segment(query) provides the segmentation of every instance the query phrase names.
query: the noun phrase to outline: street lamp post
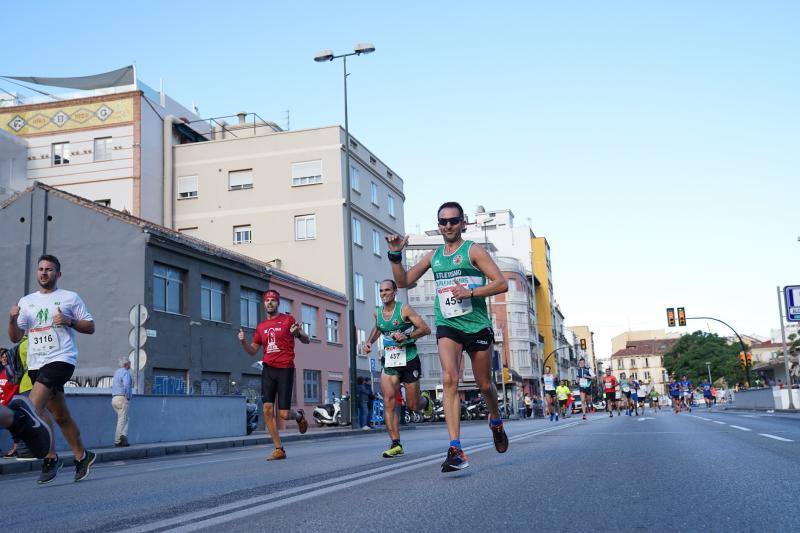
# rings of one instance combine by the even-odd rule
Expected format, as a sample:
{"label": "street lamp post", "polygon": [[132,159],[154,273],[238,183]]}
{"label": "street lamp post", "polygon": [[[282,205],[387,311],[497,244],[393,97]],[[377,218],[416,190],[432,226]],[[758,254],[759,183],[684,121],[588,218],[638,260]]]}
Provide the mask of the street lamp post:
{"label": "street lamp post", "polygon": [[711,375],[711,373],[710,369],[711,363],[709,362],[704,363],[706,364],[708,372],[708,375],[709,383],[713,383]]}
{"label": "street lamp post", "polygon": [[313,59],[317,62],[327,62],[339,58],[343,58],[344,107],[345,129],[345,190],[346,232],[346,281],[348,305],[349,343],[350,389],[351,407],[351,424],[354,428],[358,424],[357,415],[357,392],[356,388],[357,374],[356,346],[357,340],[354,304],[355,296],[354,287],[352,217],[349,126],[347,87],[347,57],[375,52],[375,47],[370,43],[359,43],[354,48],[354,52],[336,55],[329,49],[319,51]]}

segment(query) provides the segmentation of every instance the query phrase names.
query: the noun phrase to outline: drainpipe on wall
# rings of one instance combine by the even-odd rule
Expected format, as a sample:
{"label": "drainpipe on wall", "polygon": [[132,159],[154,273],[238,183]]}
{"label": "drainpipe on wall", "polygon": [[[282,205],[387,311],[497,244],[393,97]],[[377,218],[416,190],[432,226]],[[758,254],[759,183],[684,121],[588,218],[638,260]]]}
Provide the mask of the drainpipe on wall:
{"label": "drainpipe on wall", "polygon": [[173,164],[172,130],[173,124],[179,122],[178,118],[171,114],[164,117],[163,128],[163,221],[163,225],[174,230],[175,182]]}

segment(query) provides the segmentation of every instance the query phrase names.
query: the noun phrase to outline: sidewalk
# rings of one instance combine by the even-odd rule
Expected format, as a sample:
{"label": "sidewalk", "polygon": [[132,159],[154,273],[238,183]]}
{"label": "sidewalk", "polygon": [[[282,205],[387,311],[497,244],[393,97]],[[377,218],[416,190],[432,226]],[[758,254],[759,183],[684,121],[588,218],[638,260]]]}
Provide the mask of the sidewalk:
{"label": "sidewalk", "polygon": [[[263,445],[271,445],[271,439],[265,431],[260,431],[248,436],[244,436],[142,444],[135,444],[125,448],[109,447],[92,449],[97,455],[96,463],[126,460],[143,459],[171,455],[194,453],[211,450]],[[370,431],[347,429],[340,429],[309,427],[306,434],[300,435],[296,429],[280,431],[281,440],[285,443],[299,441],[354,436],[369,435],[386,432],[384,427],[378,427]],[[22,461],[0,458],[0,475],[41,470],[42,460]],[[71,451],[59,451],[59,455],[64,461],[66,467],[74,464],[74,456]],[[403,431],[418,429],[413,425],[403,427]]]}
{"label": "sidewalk", "polygon": [[800,419],[800,409],[770,409],[762,408],[764,409],[752,408],[739,408],[734,405],[727,405],[720,411],[729,411],[745,413],[774,414],[774,416],[779,416],[785,418],[796,419]]}

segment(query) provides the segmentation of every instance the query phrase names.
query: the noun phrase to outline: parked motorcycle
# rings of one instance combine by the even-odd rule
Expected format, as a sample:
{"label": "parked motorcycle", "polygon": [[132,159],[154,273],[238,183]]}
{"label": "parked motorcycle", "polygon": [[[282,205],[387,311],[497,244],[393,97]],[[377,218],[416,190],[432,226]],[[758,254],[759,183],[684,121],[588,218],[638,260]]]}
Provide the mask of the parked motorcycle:
{"label": "parked motorcycle", "polygon": [[339,398],[334,397],[333,402],[327,404],[317,405],[314,410],[312,415],[316,424],[318,427],[327,426],[337,426],[342,424],[341,402]]}

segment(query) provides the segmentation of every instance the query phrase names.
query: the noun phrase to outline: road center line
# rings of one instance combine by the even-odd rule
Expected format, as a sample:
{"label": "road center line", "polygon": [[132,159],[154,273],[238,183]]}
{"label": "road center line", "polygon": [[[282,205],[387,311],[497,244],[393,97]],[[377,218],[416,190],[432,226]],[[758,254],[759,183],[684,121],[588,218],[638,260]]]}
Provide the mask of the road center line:
{"label": "road center line", "polygon": [[765,437],[776,440],[784,442],[795,442],[791,439],[788,439],[781,437],[769,434],[759,433],[759,435]]}
{"label": "road center line", "polygon": [[711,420],[715,423],[723,425],[726,425],[726,423],[721,421],[713,420]]}
{"label": "road center line", "polygon": [[[432,464],[442,461],[442,455],[438,453],[413,460],[400,465],[394,464],[345,475],[288,489],[267,495],[252,498],[170,518],[124,530],[125,533],[142,533],[160,530],[181,531],[194,531],[198,529],[229,522],[236,519],[261,513],[275,508],[380,479]],[[566,424],[528,432],[508,438],[511,443],[533,436],[580,425],[579,421]],[[493,443],[486,443],[465,448],[464,451],[470,453],[493,447]]]}
{"label": "road center line", "polygon": [[736,425],[730,425],[730,427],[738,429],[744,431],[751,431],[751,429],[743,427]]}

